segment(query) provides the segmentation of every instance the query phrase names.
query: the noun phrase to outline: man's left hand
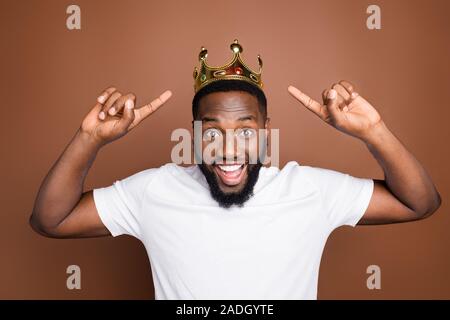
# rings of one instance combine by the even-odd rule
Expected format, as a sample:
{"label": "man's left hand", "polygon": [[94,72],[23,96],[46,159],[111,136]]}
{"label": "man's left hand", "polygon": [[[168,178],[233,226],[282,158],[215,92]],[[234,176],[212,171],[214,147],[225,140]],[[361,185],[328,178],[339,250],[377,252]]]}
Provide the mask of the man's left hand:
{"label": "man's left hand", "polygon": [[289,93],[302,103],[306,107],[324,121],[339,130],[345,133],[366,141],[374,130],[382,123],[380,115],[371,104],[355,91],[355,88],[349,81],[341,80],[329,89],[325,89],[322,93],[323,105],[316,101],[295,87],[289,85],[288,89]]}

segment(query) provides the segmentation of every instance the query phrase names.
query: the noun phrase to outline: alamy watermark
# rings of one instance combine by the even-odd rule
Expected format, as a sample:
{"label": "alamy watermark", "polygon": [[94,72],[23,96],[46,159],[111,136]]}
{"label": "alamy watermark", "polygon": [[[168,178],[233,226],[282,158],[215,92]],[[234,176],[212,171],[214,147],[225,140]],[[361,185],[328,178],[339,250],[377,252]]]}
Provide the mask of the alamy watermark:
{"label": "alamy watermark", "polygon": [[369,290],[373,290],[375,289],[380,290],[381,288],[381,268],[377,265],[369,265],[366,270],[366,273],[371,275],[367,278],[366,285]]}
{"label": "alamy watermark", "polygon": [[[279,167],[279,129],[257,129],[249,128],[227,129],[224,132],[216,128],[208,128],[203,131],[202,125],[202,121],[193,121],[193,138],[190,131],[184,128],[178,128],[174,130],[171,135],[171,141],[179,141],[171,150],[171,162],[178,164],[199,164],[203,163],[210,164],[222,164],[229,161],[246,162],[250,164],[262,163],[264,165],[269,164],[273,166]],[[270,155],[267,153],[270,149]]]}
{"label": "alamy watermark", "polygon": [[77,265],[69,265],[66,270],[66,273],[70,275],[69,276],[66,281],[66,285],[67,289],[72,290],[77,289],[75,290],[80,290],[81,288],[81,268]]}

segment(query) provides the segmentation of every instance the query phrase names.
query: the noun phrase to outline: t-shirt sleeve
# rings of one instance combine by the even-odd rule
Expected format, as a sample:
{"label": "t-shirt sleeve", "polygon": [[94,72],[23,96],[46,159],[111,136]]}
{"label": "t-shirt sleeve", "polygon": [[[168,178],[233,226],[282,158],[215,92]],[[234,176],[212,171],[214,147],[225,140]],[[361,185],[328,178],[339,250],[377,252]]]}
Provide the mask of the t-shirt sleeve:
{"label": "t-shirt sleeve", "polygon": [[374,187],[374,183],[373,179],[367,178],[360,178],[336,171],[322,168],[311,168],[313,181],[320,190],[326,216],[331,225],[332,230],[343,225],[348,225],[354,227],[360,220],[363,216],[370,202]]}
{"label": "t-shirt sleeve", "polygon": [[148,184],[152,179],[156,173],[156,169],[151,168],[137,173],[121,180],[117,180],[111,185],[107,187],[93,189],[93,196],[96,207],[101,220],[106,227],[114,237],[125,234],[141,239],[141,210],[144,193]]}

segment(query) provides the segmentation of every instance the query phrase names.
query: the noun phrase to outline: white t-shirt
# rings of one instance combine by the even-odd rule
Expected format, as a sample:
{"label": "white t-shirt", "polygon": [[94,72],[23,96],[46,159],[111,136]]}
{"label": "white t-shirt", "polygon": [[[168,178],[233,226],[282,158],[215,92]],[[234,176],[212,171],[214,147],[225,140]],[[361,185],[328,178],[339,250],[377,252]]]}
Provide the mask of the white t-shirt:
{"label": "white t-shirt", "polygon": [[94,189],[94,200],[101,219],[113,236],[125,234],[133,236],[142,241],[148,253],[155,289],[155,299],[316,299],[319,267],[324,246],[329,235],[336,228],[343,225],[355,226],[367,209],[373,190],[373,179],[358,178],[332,170],[300,165],[292,160],[281,170],[276,167],[262,168],[252,196],[243,207],[221,208],[211,196],[207,182],[198,166],[183,167],[170,163],[161,167],[144,170],[104,188]]}

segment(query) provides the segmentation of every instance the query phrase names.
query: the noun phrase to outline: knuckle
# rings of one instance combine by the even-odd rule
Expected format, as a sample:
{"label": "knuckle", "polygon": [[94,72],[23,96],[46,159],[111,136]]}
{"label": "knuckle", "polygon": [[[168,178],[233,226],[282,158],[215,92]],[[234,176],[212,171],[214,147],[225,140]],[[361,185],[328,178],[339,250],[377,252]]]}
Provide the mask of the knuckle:
{"label": "knuckle", "polygon": [[119,91],[118,93],[117,91],[113,93],[109,96],[109,97],[106,104],[110,105],[111,104],[121,95]]}
{"label": "knuckle", "polygon": [[110,87],[106,89],[102,92],[102,95],[106,97],[107,98],[108,98],[114,93],[116,89],[111,87]]}
{"label": "knuckle", "polygon": [[121,93],[116,91],[116,92],[113,93],[108,100],[108,101],[105,105],[107,109],[108,109],[113,106],[115,106],[122,95],[121,94]]}
{"label": "knuckle", "polygon": [[348,89],[349,91],[353,91],[354,90],[354,86],[349,82],[345,80],[341,80],[340,83],[342,85]]}

